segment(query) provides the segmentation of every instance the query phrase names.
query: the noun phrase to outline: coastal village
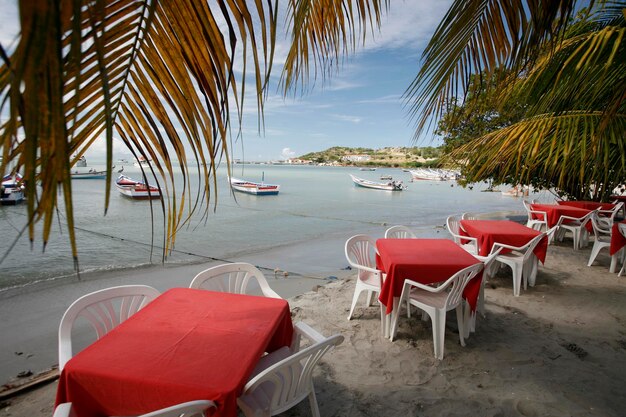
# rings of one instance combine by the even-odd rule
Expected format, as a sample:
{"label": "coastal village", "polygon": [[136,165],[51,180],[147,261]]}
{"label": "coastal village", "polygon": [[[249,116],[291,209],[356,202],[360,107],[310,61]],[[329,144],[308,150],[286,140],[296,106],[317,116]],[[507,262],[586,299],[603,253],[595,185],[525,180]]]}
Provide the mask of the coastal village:
{"label": "coastal village", "polygon": [[[426,166],[435,166],[442,153],[441,148],[435,147],[387,147],[378,149],[339,147],[333,147],[323,151],[310,153],[294,158],[264,162],[245,162],[253,164],[296,165],[344,166],[363,166],[408,168]],[[235,163],[243,163],[244,161],[236,159]]]}

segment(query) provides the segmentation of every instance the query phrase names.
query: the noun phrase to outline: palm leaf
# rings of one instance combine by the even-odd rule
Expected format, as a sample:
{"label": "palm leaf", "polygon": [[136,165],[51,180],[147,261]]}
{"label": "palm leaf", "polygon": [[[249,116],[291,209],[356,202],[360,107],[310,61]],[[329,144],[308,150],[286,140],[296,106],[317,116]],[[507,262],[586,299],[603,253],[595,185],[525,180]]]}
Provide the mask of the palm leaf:
{"label": "palm leaf", "polygon": [[519,70],[536,57],[538,45],[543,45],[547,40],[560,39],[573,10],[574,1],[560,0],[543,0],[528,2],[517,0],[455,0],[433,35],[422,56],[422,65],[417,76],[404,94],[411,116],[417,121],[416,137],[433,121],[441,117],[446,101],[451,97],[464,97],[472,74],[486,73],[490,76],[497,69],[502,67]]}
{"label": "palm leaf", "polygon": [[579,190],[577,197],[589,197],[586,190],[595,189],[594,198],[606,198],[610,193],[626,176],[626,143],[622,137],[626,127],[626,114],[617,115],[606,128],[600,131],[598,127],[603,116],[602,112],[571,112],[556,116],[552,115],[544,115],[530,118],[477,139],[453,152],[448,158],[447,162],[455,161],[463,165],[468,182],[474,182],[492,178],[497,183],[537,184],[540,180],[540,185],[551,184],[562,190]]}

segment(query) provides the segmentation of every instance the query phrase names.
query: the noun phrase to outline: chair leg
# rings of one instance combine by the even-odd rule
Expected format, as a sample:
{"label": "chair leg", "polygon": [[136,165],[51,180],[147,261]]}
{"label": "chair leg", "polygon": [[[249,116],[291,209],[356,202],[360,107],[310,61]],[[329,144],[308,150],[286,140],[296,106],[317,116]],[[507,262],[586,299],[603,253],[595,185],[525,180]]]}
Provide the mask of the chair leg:
{"label": "chair leg", "polygon": [[312,384],[311,389],[311,391],[308,396],[310,404],[312,415],[314,417],[320,417],[320,414],[316,398],[315,391],[315,390]]}
{"label": "chair leg", "polygon": [[521,283],[523,266],[516,263],[515,263],[510,267],[512,268],[513,282],[513,290],[515,298],[520,296]]}
{"label": "chair leg", "polygon": [[588,263],[588,267],[590,267],[593,263],[598,255],[601,248],[601,246],[597,244],[599,242],[595,241],[597,242],[594,242],[594,246],[592,248],[590,256]]}
{"label": "chair leg", "polygon": [[353,298],[350,311],[349,313],[348,320],[350,320],[356,305],[360,294],[361,292],[361,290],[357,287],[355,290],[353,297]]}
{"label": "chair leg", "polygon": [[373,292],[370,290],[368,290],[366,300],[366,307],[370,307],[372,303],[373,297]]}
{"label": "chair leg", "polygon": [[[459,303],[456,308],[457,323],[459,331],[459,338],[461,346],[465,347],[465,343],[464,338],[466,334],[465,325],[465,320],[463,312],[463,307],[462,303]],[[467,336],[469,336],[469,330],[467,330]]]}
{"label": "chair leg", "polygon": [[432,321],[433,333],[434,353],[436,358],[442,360],[444,355],[445,326],[446,316],[446,312],[438,309],[435,309],[431,318]]}

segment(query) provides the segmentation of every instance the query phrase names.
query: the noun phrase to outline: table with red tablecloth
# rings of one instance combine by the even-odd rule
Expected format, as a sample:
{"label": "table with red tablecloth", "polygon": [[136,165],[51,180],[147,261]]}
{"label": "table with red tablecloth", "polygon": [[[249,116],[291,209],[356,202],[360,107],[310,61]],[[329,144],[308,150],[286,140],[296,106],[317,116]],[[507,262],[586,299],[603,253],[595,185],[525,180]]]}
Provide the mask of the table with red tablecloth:
{"label": "table with red tablecloth", "polygon": [[[554,227],[558,222],[561,216],[567,216],[576,218],[580,218],[588,214],[593,210],[565,205],[557,204],[538,204],[534,203],[529,206],[531,206],[531,210],[545,212],[547,216],[548,228]],[[589,222],[586,227],[589,232],[593,231],[591,222]],[[533,218],[538,218],[541,220],[545,220],[539,218],[542,215],[533,214]]]}
{"label": "table with red tablecloth", "polygon": [[68,361],[60,376],[57,392],[56,403],[72,402],[78,417],[95,417],[118,415],[138,415],[188,401],[205,399],[216,401],[217,409],[214,415],[233,417],[237,415],[237,398],[263,353],[289,346],[292,340],[293,328],[287,300],[183,288],[178,288],[167,291],[100,339],[90,345]]}
{"label": "table with red tablecloth", "polygon": [[598,209],[603,210],[612,210],[615,208],[615,204],[610,203],[606,203],[591,201],[557,201],[557,204],[567,206],[580,208],[590,210],[594,210]]}
{"label": "table with red tablecloth", "polygon": [[[443,239],[378,239],[376,245],[378,253],[376,258],[377,268],[383,271],[386,275],[382,285],[379,299],[386,307],[387,314],[392,313],[394,306],[394,298],[400,298],[404,285],[405,278],[424,284],[431,284],[445,281],[457,272],[480,261],[451,240]],[[464,296],[474,311],[480,288],[482,273],[472,280],[467,285],[464,292]]]}
{"label": "table with red tablecloth", "polygon": [[[523,246],[537,236],[541,234],[541,232],[512,221],[506,220],[461,220],[462,229],[461,233],[477,239],[480,256],[488,256],[495,242],[517,247]],[[536,257],[544,264],[548,245],[547,235],[537,245],[533,251]]]}

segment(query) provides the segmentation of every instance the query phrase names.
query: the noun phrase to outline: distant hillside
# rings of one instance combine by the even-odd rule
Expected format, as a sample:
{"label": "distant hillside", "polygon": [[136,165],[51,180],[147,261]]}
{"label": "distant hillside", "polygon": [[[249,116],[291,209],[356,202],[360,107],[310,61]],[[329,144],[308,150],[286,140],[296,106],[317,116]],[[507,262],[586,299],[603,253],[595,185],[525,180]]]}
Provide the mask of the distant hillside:
{"label": "distant hillside", "polygon": [[298,157],[298,159],[311,161],[318,164],[373,166],[408,167],[412,167],[428,165],[435,165],[441,154],[441,148],[427,147],[390,147],[378,149],[363,148],[333,147],[323,151],[309,153]]}

